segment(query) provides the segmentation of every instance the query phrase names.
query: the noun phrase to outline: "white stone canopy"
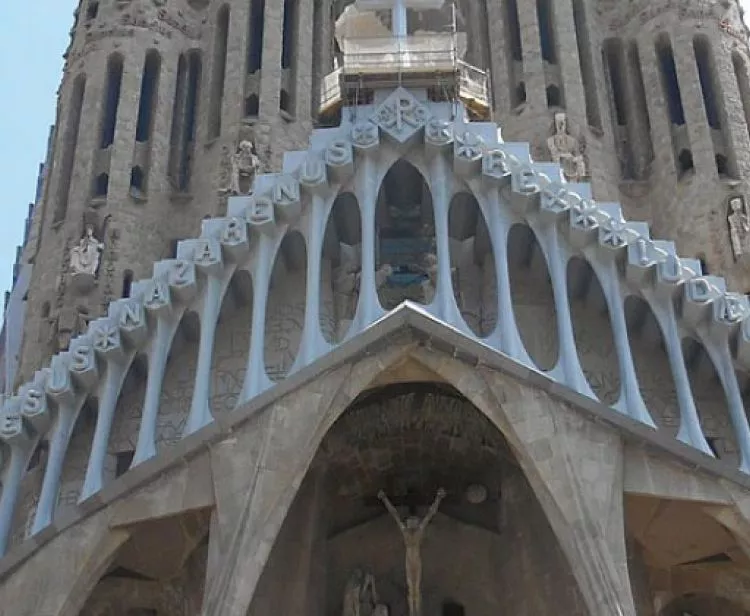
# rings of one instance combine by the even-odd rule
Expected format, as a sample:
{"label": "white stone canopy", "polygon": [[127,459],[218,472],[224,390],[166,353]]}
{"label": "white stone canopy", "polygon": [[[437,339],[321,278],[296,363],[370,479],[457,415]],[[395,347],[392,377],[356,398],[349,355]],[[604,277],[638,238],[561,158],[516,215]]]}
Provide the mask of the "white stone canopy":
{"label": "white stone canopy", "polygon": [[[91,322],[89,329],[5,402],[0,419],[2,450],[2,492],[0,496],[0,554],[5,550],[28,461],[41,440],[49,440],[49,454],[32,529],[36,534],[54,523],[63,466],[75,423],[89,397],[98,399],[98,412],[80,501],[92,500],[105,487],[104,468],[108,441],[125,379],[138,354],[147,356],[149,369],[133,467],[156,457],[156,426],[165,371],[179,325],[187,312],[197,313],[201,325],[194,385],[181,438],[187,437],[215,420],[209,397],[212,357],[221,307],[233,276],[243,270],[252,278],[253,312],[242,389],[235,405],[241,406],[274,386],[264,365],[265,323],[274,263],[285,237],[298,232],[306,247],[306,292],[299,347],[289,373],[297,372],[363,333],[387,313],[378,299],[376,208],[382,180],[397,161],[406,160],[421,172],[431,190],[435,225],[436,282],[433,297],[423,308],[434,320],[582,396],[597,398],[583,373],[573,333],[565,268],[572,257],[587,261],[600,282],[610,317],[621,385],[611,411],[658,429],[641,393],[629,341],[624,306],[627,297],[636,296],[648,304],[661,330],[677,395],[679,423],[676,439],[713,457],[701,426],[680,343],[683,338],[692,337],[703,345],[714,366],[727,400],[726,410],[738,448],[740,470],[750,473],[750,430],[736,373],[750,369],[750,307],[746,296],[726,290],[723,279],[703,274],[698,260],[679,258],[672,243],[651,239],[647,224],[624,221],[619,204],[593,202],[589,185],[566,183],[557,164],[532,162],[527,144],[499,142],[496,124],[466,122],[451,103],[430,103],[401,88],[377,105],[360,107],[337,128],[315,130],[308,151],[287,153],[281,173],[258,175],[252,196],[232,197],[225,217],[204,220],[200,237],[180,242],[176,257],[155,263],[152,278],[134,283],[131,297],[112,302],[106,317]],[[493,302],[499,318],[487,336],[477,336],[463,317],[454,293],[448,232],[450,201],[459,190],[467,190],[476,198],[489,233],[498,283]],[[560,351],[551,370],[540,371],[525,348],[511,304],[507,248],[510,227],[520,222],[530,227],[544,254],[554,295]],[[320,305],[324,232],[335,200],[344,190],[356,194],[361,220],[361,266],[358,295],[351,324],[341,342],[329,342],[321,332]]]}

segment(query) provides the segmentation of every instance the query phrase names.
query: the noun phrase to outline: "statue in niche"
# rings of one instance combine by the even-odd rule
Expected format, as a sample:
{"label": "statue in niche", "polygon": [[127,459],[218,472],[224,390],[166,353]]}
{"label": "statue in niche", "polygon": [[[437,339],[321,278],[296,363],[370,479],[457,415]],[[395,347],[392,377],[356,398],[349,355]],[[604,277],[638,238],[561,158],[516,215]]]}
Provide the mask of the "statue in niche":
{"label": "statue in niche", "polygon": [[426,304],[430,304],[433,300],[435,296],[438,272],[438,256],[434,253],[428,253],[423,256],[424,266],[424,270],[426,277],[422,284],[422,288],[424,296],[424,300]]}
{"label": "statue in niche", "polygon": [[735,262],[750,253],[750,217],[745,199],[742,195],[736,195],[729,198],[729,203],[728,222],[732,249]]}
{"label": "statue in niche", "polygon": [[409,616],[421,616],[421,576],[422,572],[421,551],[421,545],[426,527],[435,516],[442,501],[446,495],[445,489],[439,488],[436,497],[425,516],[421,520],[415,516],[410,516],[403,520],[396,509],[382,490],[378,493],[378,497],[383,503],[387,510],[397,523],[402,534],[405,546],[405,568],[407,581]]}
{"label": "statue in niche", "polygon": [[581,145],[578,139],[569,133],[567,115],[563,112],[557,112],[554,117],[554,133],[546,142],[553,161],[561,165],[563,173],[568,181],[577,182],[587,177],[587,168]]}
{"label": "statue in niche", "polygon": [[94,226],[86,223],[84,235],[76,245],[71,248],[70,255],[70,269],[74,276],[79,275],[87,275],[95,278],[99,267],[101,254],[104,248],[104,244],[97,239],[94,234]]}
{"label": "statue in niche", "polygon": [[361,270],[356,248],[341,243],[341,256],[340,265],[334,276],[334,305],[337,327],[337,338],[342,339],[346,334],[356,311],[357,295],[359,291]]}
{"label": "statue in niche", "polygon": [[231,172],[230,184],[226,192],[232,195],[246,195],[251,194],[254,180],[257,173],[260,168],[260,158],[258,157],[255,145],[252,140],[241,140],[236,150],[230,157]]}
{"label": "statue in niche", "polygon": [[393,267],[389,264],[383,264],[377,269],[375,274],[376,284],[376,289],[379,290],[388,282],[388,278],[393,274]]}
{"label": "statue in niche", "polygon": [[379,602],[378,594],[376,589],[374,576],[370,573],[366,573],[361,569],[358,568],[353,571],[348,580],[345,588],[343,605],[342,616],[387,616],[388,612],[387,607]]}

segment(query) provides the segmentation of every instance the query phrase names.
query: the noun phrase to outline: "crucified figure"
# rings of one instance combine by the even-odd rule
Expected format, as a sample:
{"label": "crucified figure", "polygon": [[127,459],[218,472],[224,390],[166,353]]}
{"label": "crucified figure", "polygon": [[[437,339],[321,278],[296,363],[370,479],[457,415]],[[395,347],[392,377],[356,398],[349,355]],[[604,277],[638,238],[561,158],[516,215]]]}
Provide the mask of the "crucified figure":
{"label": "crucified figure", "polygon": [[405,567],[407,582],[409,612],[410,616],[421,616],[421,579],[422,567],[420,550],[425,529],[437,512],[440,504],[446,495],[445,489],[440,488],[435,499],[424,518],[420,519],[415,516],[410,516],[403,520],[396,509],[382,490],[378,493],[378,497],[383,503],[387,510],[396,521],[402,534],[405,545]]}

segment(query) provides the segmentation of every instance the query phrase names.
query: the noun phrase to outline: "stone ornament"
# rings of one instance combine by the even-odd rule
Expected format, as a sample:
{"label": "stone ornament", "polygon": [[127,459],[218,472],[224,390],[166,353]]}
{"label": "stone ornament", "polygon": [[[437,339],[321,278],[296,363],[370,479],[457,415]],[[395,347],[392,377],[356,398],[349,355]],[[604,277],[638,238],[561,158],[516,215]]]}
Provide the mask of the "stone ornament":
{"label": "stone ornament", "polygon": [[87,223],[83,237],[70,251],[70,269],[74,277],[78,275],[83,275],[95,277],[99,268],[101,253],[104,248],[104,244],[95,237],[93,225]]}
{"label": "stone ornament", "polygon": [[235,152],[230,155],[230,183],[228,187],[224,192],[233,195],[242,195],[251,194],[255,177],[261,165],[254,142],[249,140],[243,140],[239,142]]}
{"label": "stone ornament", "polygon": [[567,180],[573,182],[579,182],[587,176],[587,165],[578,139],[569,133],[568,121],[567,116],[564,112],[557,112],[554,117],[554,133],[547,141],[547,146],[553,162],[560,164]]}
{"label": "stone ornament", "polygon": [[384,132],[398,143],[403,144],[417,134],[427,123],[430,117],[429,111],[408,91],[403,88],[398,88],[377,108],[373,120]]}
{"label": "stone ornament", "polygon": [[730,197],[728,201],[728,214],[727,218],[729,229],[730,239],[734,260],[738,261],[750,253],[750,216],[744,196],[738,195]]}
{"label": "stone ornament", "polygon": [[379,602],[379,597],[376,589],[374,576],[370,573],[357,568],[350,575],[344,590],[343,607],[342,612],[343,616],[388,616],[388,607]]}

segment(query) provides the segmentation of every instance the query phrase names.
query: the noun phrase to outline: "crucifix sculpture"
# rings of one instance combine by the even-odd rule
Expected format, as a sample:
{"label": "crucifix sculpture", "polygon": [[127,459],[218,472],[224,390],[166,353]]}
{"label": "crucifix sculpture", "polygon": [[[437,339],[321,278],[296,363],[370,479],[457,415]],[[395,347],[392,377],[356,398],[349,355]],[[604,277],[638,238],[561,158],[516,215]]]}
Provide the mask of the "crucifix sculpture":
{"label": "crucifix sculpture", "polygon": [[436,497],[425,516],[421,519],[415,516],[410,516],[403,520],[394,506],[382,490],[378,493],[378,497],[399,526],[405,545],[405,566],[408,596],[409,616],[421,616],[421,575],[422,571],[421,554],[421,545],[426,528],[437,512],[440,504],[446,495],[445,489],[439,488]]}
{"label": "crucifix sculpture", "polygon": [[407,25],[407,9],[411,8],[419,10],[438,9],[443,6],[445,0],[356,0],[356,8],[363,11],[381,10],[390,9],[392,16],[392,32],[394,37],[406,37],[408,32]]}

